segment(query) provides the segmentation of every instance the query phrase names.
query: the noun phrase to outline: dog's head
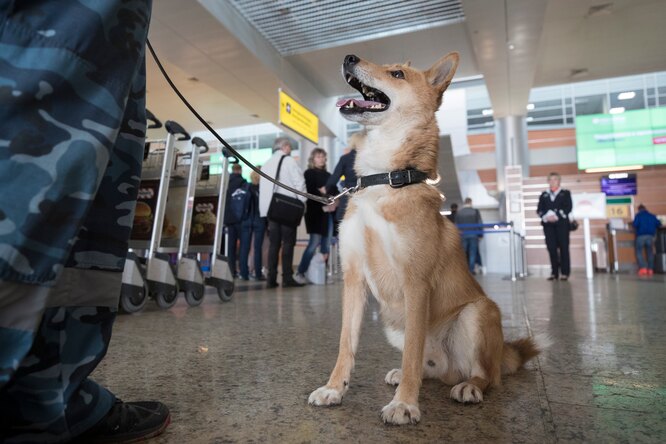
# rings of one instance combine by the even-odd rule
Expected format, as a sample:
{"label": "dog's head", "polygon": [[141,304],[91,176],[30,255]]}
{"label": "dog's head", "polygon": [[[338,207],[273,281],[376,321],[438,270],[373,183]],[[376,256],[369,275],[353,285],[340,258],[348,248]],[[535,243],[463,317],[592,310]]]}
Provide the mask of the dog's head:
{"label": "dog's head", "polygon": [[441,58],[427,72],[412,68],[409,64],[377,65],[353,55],[347,55],[342,66],[342,73],[347,83],[363,95],[364,100],[348,99],[339,100],[337,104],[342,115],[349,120],[355,121],[365,125],[380,125],[412,115],[433,115],[441,105],[442,95],[449,85],[458,65],[459,59],[458,53],[452,52]]}

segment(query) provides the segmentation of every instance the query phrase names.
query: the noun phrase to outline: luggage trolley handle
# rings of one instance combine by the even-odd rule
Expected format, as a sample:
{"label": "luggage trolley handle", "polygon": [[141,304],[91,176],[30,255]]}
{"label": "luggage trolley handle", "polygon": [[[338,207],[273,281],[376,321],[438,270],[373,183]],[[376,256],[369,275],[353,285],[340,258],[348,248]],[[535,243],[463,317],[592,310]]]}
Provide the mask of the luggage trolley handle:
{"label": "luggage trolley handle", "polygon": [[205,141],[197,136],[192,139],[192,148],[191,152],[185,155],[191,157],[190,170],[187,184],[186,199],[181,227],[180,243],[178,253],[179,262],[188,249],[191,224],[196,188],[199,171],[199,155],[208,152],[209,148]]}
{"label": "luggage trolley handle", "polygon": [[148,129],[157,129],[162,127],[162,123],[155,116],[150,110],[146,109],[146,117],[149,122],[147,126]]}
{"label": "luggage trolley handle", "polygon": [[213,247],[213,253],[211,256],[211,269],[213,269],[219,253],[224,229],[224,221],[226,200],[226,196],[228,187],[229,175],[228,169],[229,161],[228,157],[225,152],[222,158],[222,173],[219,184],[218,205],[217,223],[215,233]]}
{"label": "luggage trolley handle", "polygon": [[177,140],[189,140],[190,136],[180,125],[172,121],[165,121],[165,127],[167,131],[166,146],[161,171],[156,207],[155,217],[153,221],[153,227],[148,254],[148,258],[153,258],[161,243],[162,233],[162,228],[164,220],[169,183],[175,155],[175,137],[179,134],[183,135]]}

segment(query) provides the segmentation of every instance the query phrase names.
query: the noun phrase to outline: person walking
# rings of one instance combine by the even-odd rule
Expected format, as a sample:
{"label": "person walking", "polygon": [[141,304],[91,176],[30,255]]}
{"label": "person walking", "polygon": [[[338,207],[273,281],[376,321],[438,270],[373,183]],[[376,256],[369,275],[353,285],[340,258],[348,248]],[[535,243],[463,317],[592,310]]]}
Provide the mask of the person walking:
{"label": "person walking", "polygon": [[455,221],[457,225],[464,225],[460,228],[462,237],[463,248],[466,254],[469,270],[472,274],[476,274],[475,269],[478,247],[478,232],[483,229],[480,227],[466,227],[465,225],[477,225],[482,224],[482,220],[479,210],[472,207],[472,199],[468,197],[464,201],[464,205],[462,209],[457,211]]}
{"label": "person walking", "polygon": [[89,377],[107,353],[118,308],[122,275],[139,187],[146,129],[145,88],[145,44],[151,12],[151,1],[135,0],[88,2],[69,0],[0,1],[0,148],[0,342],[0,442],[136,442],[159,434],[170,424],[169,408],[156,401],[125,402]]}
{"label": "person walking", "polygon": [[547,280],[568,280],[570,273],[569,238],[570,230],[570,214],[572,210],[572,204],[571,193],[567,190],[561,188],[561,176],[555,172],[551,172],[548,177],[549,190],[543,192],[540,196],[537,209],[537,213],[541,219],[544,232],[546,245],[548,250],[551,264],[551,274]]}
{"label": "person walking", "polygon": [[258,281],[263,281],[265,278],[262,273],[262,250],[266,227],[266,219],[261,217],[259,207],[259,191],[260,175],[253,170],[250,175],[251,181],[249,186],[250,200],[248,212],[246,217],[242,222],[240,244],[240,278],[243,280],[249,280],[249,268],[248,264],[250,248],[253,239],[254,273],[253,278]]}
{"label": "person walking", "polygon": [[[643,276],[645,275],[650,276],[654,274],[654,250],[653,246],[657,230],[661,226],[661,222],[654,214],[650,213],[644,205],[640,204],[638,207],[638,212],[635,216],[633,223],[636,234],[635,246],[636,256],[639,268],[638,274]],[[647,257],[647,262],[644,255],[644,250]]]}
{"label": "person walking", "polygon": [[[312,200],[308,200],[306,206],[305,221],[308,234],[310,235],[308,244],[303,254],[294,279],[298,282],[304,284],[307,282],[305,275],[318,246],[320,249],[320,253],[324,256],[324,260],[327,260],[330,246],[329,227],[329,213],[323,212],[324,204]],[[326,170],[327,154],[325,150],[317,147],[311,151],[308,161],[308,168],[304,174],[307,192],[316,195],[327,196],[326,185],[331,174]]]}
{"label": "person walking", "polygon": [[[282,287],[299,287],[304,286],[293,279],[293,256],[296,237],[297,227],[288,226],[269,219],[268,223],[269,241],[269,248],[267,270],[267,288],[274,288],[278,286],[277,277],[278,258],[281,250],[282,272]],[[305,183],[302,170],[291,156],[292,146],[288,137],[278,137],[274,142],[272,157],[264,164],[262,169],[268,176],[276,178],[286,185],[305,193]],[[260,181],[260,189],[259,196],[261,217],[267,217],[270,204],[274,192],[293,197],[305,202],[306,198],[295,194],[273,184],[268,180],[262,177]],[[278,168],[280,167],[279,177],[276,177]]]}

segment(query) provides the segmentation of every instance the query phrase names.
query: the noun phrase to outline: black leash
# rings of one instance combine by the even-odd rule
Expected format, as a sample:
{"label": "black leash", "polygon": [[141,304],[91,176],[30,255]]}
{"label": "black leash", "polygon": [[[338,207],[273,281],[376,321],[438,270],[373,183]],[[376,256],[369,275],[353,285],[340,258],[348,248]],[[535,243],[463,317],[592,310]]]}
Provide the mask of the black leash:
{"label": "black leash", "polygon": [[185,105],[192,113],[229,151],[237,158],[262,177],[268,180],[274,184],[296,194],[321,203],[327,205],[331,204],[346,192],[339,195],[331,198],[314,195],[300,191],[275,180],[253,165],[240,154],[217,133],[198,113],[191,105],[178,89],[168,75],[156,54],[149,40],[147,40],[147,45],[154,59],[167,82]]}
{"label": "black leash", "polygon": [[359,177],[355,186],[350,188],[345,188],[340,194],[330,197],[323,197],[300,191],[286,185],[272,178],[253,165],[241,155],[216,132],[198,113],[191,105],[174,84],[165,70],[155,52],[149,40],[147,40],[147,45],[151,54],[167,82],[185,105],[200,122],[239,160],[243,162],[250,168],[262,177],[268,180],[275,185],[283,188],[291,192],[326,205],[332,204],[344,195],[351,194],[363,188],[374,185],[387,184],[394,188],[398,188],[410,184],[424,182],[427,178],[427,174],[418,170],[402,170]]}

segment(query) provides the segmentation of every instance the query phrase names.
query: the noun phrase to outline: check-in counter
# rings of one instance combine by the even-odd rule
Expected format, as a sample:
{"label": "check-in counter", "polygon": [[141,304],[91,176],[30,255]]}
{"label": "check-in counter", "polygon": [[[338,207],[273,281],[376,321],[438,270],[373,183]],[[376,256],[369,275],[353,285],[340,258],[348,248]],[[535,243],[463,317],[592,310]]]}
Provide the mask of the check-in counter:
{"label": "check-in counter", "polygon": [[635,243],[635,234],[633,231],[626,229],[611,228],[609,227],[607,231],[608,249],[609,259],[611,266],[611,271],[615,273],[622,271],[634,271],[636,266]]}

